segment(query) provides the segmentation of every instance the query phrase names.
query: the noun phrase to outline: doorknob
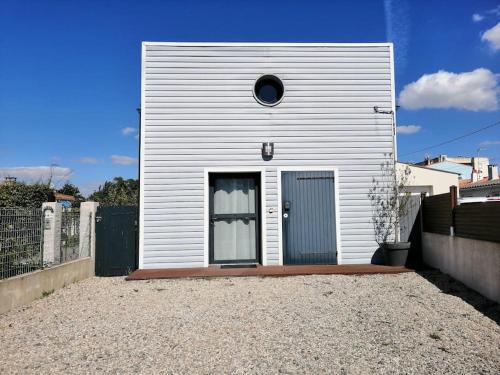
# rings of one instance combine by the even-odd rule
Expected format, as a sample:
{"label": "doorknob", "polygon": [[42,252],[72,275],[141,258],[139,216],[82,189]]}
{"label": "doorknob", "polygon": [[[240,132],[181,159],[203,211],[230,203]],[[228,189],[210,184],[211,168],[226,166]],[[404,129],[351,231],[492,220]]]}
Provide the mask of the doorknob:
{"label": "doorknob", "polygon": [[289,201],[284,201],[283,204],[283,209],[284,213],[283,214],[283,218],[286,219],[289,217],[289,213],[291,206],[291,202]]}

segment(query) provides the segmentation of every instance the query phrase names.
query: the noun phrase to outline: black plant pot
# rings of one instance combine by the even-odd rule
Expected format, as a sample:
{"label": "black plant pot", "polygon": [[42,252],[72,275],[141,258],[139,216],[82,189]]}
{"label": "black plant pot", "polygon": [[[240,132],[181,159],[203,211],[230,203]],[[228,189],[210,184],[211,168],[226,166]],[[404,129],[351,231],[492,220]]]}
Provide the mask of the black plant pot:
{"label": "black plant pot", "polygon": [[382,247],[383,247],[383,252],[385,260],[385,264],[389,266],[405,266],[411,246],[411,242],[397,242],[395,243],[384,243]]}

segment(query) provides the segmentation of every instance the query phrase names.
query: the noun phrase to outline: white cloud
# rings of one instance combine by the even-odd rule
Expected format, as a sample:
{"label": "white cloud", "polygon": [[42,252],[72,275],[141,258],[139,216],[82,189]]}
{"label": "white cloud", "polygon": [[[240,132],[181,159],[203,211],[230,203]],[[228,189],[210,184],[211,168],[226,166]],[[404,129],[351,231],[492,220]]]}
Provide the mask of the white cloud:
{"label": "white cloud", "polygon": [[500,145],[500,141],[485,141],[480,143],[480,147],[482,147],[495,146]]}
{"label": "white cloud", "polygon": [[83,157],[79,159],[78,158],[77,162],[83,164],[96,164],[100,163],[100,160],[96,159],[98,158],[90,157]]}
{"label": "white cloud", "polygon": [[137,140],[139,139],[139,134],[137,134],[133,137]]}
{"label": "white cloud", "polygon": [[500,16],[500,5],[497,5],[496,7],[485,12],[492,15]]}
{"label": "white cloud", "polygon": [[421,126],[415,125],[402,125],[397,127],[397,133],[400,134],[414,134],[420,131],[421,130]]}
{"label": "white cloud", "polygon": [[477,13],[476,13],[472,15],[472,18],[473,22],[481,22],[485,17]]}
{"label": "white cloud", "polygon": [[136,132],[136,128],[130,127],[126,127],[122,129],[121,128],[122,135],[127,136],[128,136]]}
{"label": "white cloud", "polygon": [[473,22],[480,22],[487,18],[498,16],[500,16],[500,4],[496,7],[482,12],[474,13],[472,17]]}
{"label": "white cloud", "polygon": [[405,86],[399,96],[399,102],[403,108],[410,109],[435,108],[451,108],[475,111],[489,111],[498,109],[499,103],[497,96],[499,89],[497,85],[497,78],[494,73],[485,68],[480,68],[471,72],[457,73],[449,72],[441,70],[433,74],[425,74],[416,81]]}
{"label": "white cloud", "polygon": [[490,29],[486,31],[482,34],[481,39],[483,42],[487,42],[492,50],[492,51],[496,52],[496,51],[500,50],[500,22],[498,22],[495,26]]}
{"label": "white cloud", "polygon": [[55,166],[33,166],[31,167],[0,167],[0,175],[2,179],[7,176],[16,177],[18,181],[30,183],[43,182],[47,182],[51,179],[54,184],[60,182],[69,178],[73,172],[70,168]]}
{"label": "white cloud", "polygon": [[114,165],[115,164],[127,166],[129,165],[136,164],[137,162],[137,158],[132,157],[128,156],[118,155],[113,155],[112,154],[111,159]]}

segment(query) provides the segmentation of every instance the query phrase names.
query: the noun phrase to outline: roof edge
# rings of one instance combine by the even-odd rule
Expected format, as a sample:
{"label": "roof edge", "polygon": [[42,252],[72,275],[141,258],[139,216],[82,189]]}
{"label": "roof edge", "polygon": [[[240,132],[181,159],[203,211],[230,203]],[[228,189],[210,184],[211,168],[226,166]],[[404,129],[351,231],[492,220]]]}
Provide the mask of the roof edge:
{"label": "roof edge", "polygon": [[488,187],[500,185],[500,179],[493,179],[495,180],[478,181],[469,183],[469,184],[463,186],[461,189],[470,190],[477,189],[485,187]]}
{"label": "roof edge", "polygon": [[294,47],[304,46],[317,47],[342,46],[350,47],[349,46],[357,47],[361,46],[386,47],[394,46],[392,42],[357,43],[309,43],[305,42],[301,43],[273,42],[174,42],[164,41],[160,42],[148,41],[142,41],[142,45],[149,46],[259,46]]}
{"label": "roof edge", "polygon": [[453,172],[449,171],[445,171],[437,169],[434,169],[429,167],[421,166],[409,163],[398,161],[396,163],[403,164],[413,167],[423,169],[429,171],[441,173],[447,173],[456,175],[460,175],[462,173]]}

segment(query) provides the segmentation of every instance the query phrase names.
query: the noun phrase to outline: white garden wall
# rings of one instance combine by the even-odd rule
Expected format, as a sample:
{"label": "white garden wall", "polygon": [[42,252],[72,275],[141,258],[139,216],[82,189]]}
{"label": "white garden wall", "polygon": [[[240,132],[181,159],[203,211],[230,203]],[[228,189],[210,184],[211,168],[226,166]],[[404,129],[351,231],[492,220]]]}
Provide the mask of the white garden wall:
{"label": "white garden wall", "polygon": [[427,232],[423,232],[422,244],[423,258],[425,263],[451,276],[490,299],[500,303],[500,243],[464,238],[456,236],[449,236]]}

